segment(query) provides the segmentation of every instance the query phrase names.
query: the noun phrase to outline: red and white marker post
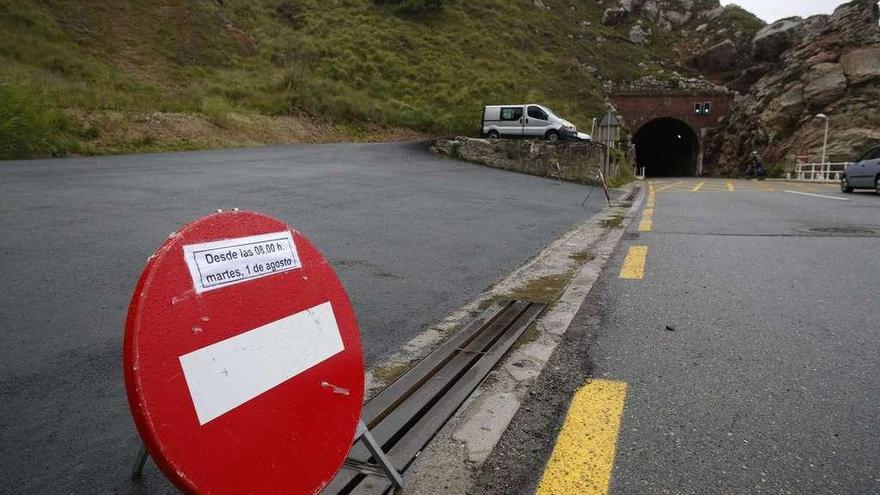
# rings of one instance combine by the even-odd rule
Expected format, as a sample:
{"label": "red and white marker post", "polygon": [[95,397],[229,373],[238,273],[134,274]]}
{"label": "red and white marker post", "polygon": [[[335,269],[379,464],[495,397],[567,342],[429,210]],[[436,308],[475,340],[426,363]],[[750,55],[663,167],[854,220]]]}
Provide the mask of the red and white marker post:
{"label": "red and white marker post", "polygon": [[138,474],[148,453],[172,482],[186,493],[317,493],[330,482],[342,464],[354,440],[366,430],[359,422],[364,391],[363,356],[357,320],[348,296],[329,263],[305,237],[281,221],[256,212],[232,211],[209,215],[176,231],[151,257],[136,287],[129,310],[124,341],[124,372],[129,405],[146,450],[135,469]]}

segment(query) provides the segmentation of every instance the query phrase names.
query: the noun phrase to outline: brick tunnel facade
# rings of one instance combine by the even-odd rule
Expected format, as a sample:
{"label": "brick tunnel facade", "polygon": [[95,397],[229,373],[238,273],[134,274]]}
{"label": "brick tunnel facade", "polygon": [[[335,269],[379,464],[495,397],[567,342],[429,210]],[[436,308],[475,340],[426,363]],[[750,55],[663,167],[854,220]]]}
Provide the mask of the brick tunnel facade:
{"label": "brick tunnel facade", "polygon": [[719,121],[729,113],[733,98],[732,94],[704,92],[683,92],[664,91],[660,92],[643,92],[619,93],[612,96],[612,100],[632,138],[637,165],[644,168],[646,176],[698,176],[704,173],[703,154],[703,142],[709,130],[719,125]]}

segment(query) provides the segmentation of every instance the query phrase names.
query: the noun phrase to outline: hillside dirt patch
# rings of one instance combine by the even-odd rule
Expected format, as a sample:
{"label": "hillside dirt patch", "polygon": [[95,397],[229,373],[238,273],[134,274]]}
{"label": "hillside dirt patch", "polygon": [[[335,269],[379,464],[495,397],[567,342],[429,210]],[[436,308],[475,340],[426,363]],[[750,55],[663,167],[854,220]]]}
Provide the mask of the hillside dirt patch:
{"label": "hillside dirt patch", "polygon": [[298,143],[403,141],[407,140],[426,139],[427,135],[409,129],[372,126],[347,126],[316,121],[304,115],[271,116],[256,114],[231,113],[211,116],[199,114],[163,112],[140,113],[136,112],[102,111],[91,112],[69,111],[65,114],[84,131],[79,151],[83,154],[102,154],[243,147]]}

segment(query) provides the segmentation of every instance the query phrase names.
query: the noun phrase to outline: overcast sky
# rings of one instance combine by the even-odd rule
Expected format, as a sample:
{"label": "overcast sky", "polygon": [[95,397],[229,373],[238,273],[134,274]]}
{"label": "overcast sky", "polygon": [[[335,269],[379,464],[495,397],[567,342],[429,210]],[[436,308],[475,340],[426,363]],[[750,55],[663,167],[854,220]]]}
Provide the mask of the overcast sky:
{"label": "overcast sky", "polygon": [[723,5],[732,4],[736,4],[751,12],[763,20],[769,23],[782,18],[794,16],[806,17],[817,14],[831,14],[835,8],[845,2],[845,0],[741,0],[731,1],[721,0]]}

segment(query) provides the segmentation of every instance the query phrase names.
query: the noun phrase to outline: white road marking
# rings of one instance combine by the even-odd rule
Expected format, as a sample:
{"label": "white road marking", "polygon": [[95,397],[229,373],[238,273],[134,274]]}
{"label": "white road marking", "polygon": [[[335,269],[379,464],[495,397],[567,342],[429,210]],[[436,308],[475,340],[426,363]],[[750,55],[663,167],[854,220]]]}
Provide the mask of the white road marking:
{"label": "white road marking", "polygon": [[849,198],[845,198],[825,195],[811,193],[794,191],[790,190],[785,190],[784,192],[800,195],[815,197],[845,201],[849,201]]}
{"label": "white road marking", "polygon": [[331,304],[329,301],[181,356],[179,358],[200,424],[203,425],[245,403],[344,350],[344,347]]}

